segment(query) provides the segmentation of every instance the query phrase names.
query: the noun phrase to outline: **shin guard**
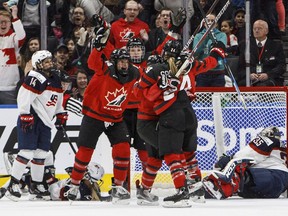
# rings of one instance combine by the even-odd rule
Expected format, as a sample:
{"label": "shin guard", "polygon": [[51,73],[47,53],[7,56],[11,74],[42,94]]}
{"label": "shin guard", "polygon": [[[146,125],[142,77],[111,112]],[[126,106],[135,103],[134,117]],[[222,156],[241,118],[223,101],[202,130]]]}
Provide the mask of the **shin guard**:
{"label": "shin guard", "polygon": [[71,180],[72,184],[77,185],[79,185],[86,171],[88,165],[91,159],[94,149],[81,146],[80,146],[75,156],[75,160],[74,165],[71,176]]}
{"label": "shin guard", "polygon": [[128,169],[129,169],[130,155],[130,146],[128,142],[122,142],[124,143],[120,143],[113,145],[112,150],[113,166],[114,180],[114,184],[116,185],[120,185],[122,186],[127,177]]}

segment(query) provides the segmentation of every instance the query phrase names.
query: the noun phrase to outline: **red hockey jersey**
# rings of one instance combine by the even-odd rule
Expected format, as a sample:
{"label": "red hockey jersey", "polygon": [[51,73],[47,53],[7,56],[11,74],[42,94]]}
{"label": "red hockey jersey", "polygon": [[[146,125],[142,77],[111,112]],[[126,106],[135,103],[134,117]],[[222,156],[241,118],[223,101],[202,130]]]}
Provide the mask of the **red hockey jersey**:
{"label": "red hockey jersey", "polygon": [[88,63],[93,63],[93,66],[90,65],[89,67],[94,69],[95,73],[92,78],[87,87],[84,94],[83,107],[83,114],[102,121],[113,122],[118,122],[122,121],[122,115],[127,106],[129,99],[131,96],[133,87],[135,82],[139,79],[140,75],[138,70],[134,65],[129,65],[129,74],[125,77],[120,76],[116,71],[114,65],[109,61],[103,61],[102,56],[103,52],[93,52],[93,59],[89,58]]}

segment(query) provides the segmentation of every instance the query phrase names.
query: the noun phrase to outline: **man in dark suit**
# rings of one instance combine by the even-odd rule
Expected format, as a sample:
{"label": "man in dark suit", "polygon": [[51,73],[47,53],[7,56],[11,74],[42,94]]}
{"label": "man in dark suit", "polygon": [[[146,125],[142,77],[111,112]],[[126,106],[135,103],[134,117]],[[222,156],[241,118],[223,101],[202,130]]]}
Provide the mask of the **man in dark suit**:
{"label": "man in dark suit", "polygon": [[[268,25],[266,21],[262,20],[256,20],[253,25],[253,37],[250,41],[250,74],[251,86],[283,86],[283,74],[285,71],[285,56],[281,42],[270,40],[272,39],[267,38],[268,30]],[[239,86],[246,86],[245,49],[245,43],[241,43],[239,46],[240,50],[239,63],[239,67],[237,79]]]}

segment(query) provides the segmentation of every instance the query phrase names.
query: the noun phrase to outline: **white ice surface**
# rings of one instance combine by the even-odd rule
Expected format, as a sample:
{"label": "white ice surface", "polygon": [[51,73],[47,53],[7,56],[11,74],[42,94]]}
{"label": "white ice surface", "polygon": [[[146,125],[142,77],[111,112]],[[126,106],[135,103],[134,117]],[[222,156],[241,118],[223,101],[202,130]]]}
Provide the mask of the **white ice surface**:
{"label": "white ice surface", "polygon": [[132,198],[129,205],[114,205],[109,202],[83,201],[75,201],[70,205],[70,201],[30,201],[23,197],[18,202],[14,202],[4,197],[0,201],[0,209],[1,215],[24,216],[45,216],[43,215],[60,216],[155,216],[198,216],[200,215],[215,216],[276,216],[287,215],[288,211],[288,198],[270,199],[244,199],[235,197],[225,200],[217,200],[207,199],[205,204],[196,203],[195,202],[191,208],[163,208],[161,205],[152,207],[144,206],[138,206],[136,202],[136,198]]}

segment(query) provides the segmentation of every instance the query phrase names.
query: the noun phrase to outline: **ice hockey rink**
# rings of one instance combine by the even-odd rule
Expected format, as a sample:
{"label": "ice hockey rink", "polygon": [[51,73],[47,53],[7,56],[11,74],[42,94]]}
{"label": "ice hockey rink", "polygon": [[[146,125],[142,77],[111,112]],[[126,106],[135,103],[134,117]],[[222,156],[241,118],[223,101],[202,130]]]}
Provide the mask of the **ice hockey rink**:
{"label": "ice hockey rink", "polygon": [[191,208],[164,208],[161,206],[138,206],[136,202],[136,198],[132,198],[129,205],[114,205],[109,202],[85,201],[75,201],[70,205],[70,201],[30,201],[23,197],[18,202],[14,202],[4,197],[0,201],[0,209],[1,215],[10,215],[31,216],[35,215],[40,216],[46,215],[89,216],[93,215],[98,216],[150,216],[154,215],[177,216],[196,216],[200,215],[219,216],[229,215],[230,216],[273,216],[286,215],[288,210],[288,198],[270,199],[244,199],[235,197],[225,200],[211,200],[213,199],[206,200],[206,203],[194,203]]}

